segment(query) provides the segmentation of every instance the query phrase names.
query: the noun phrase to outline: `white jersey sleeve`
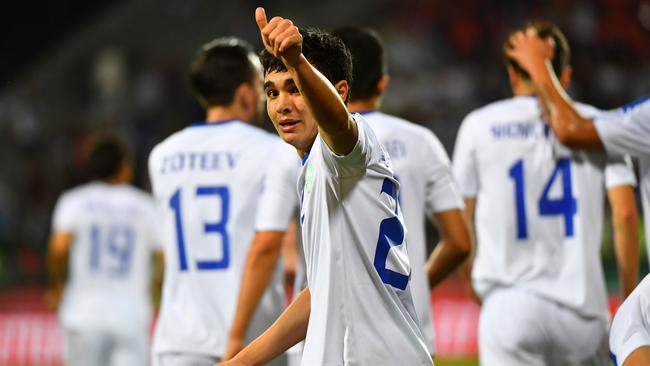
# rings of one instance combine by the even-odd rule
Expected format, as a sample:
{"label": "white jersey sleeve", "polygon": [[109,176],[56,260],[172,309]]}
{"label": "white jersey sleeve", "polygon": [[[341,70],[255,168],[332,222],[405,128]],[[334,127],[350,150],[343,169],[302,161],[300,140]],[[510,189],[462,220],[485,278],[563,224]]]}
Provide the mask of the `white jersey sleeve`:
{"label": "white jersey sleeve", "polygon": [[[323,154],[325,165],[334,175],[346,178],[358,176],[365,174],[367,162],[371,159],[368,154],[371,149],[369,144],[373,143],[367,137],[363,128],[359,127],[358,118],[361,118],[359,114],[351,115],[357,124],[357,129],[359,136],[356,144],[350,153],[344,156],[336,155],[319,134],[318,137],[324,147]],[[383,159],[388,159],[387,154],[383,154]]]}
{"label": "white jersey sleeve", "polygon": [[621,366],[633,351],[642,346],[650,346],[650,275],[647,275],[642,281],[623,303],[617,311],[614,317],[610,331],[609,344],[613,359],[616,365]]}
{"label": "white jersey sleeve", "polygon": [[70,194],[63,194],[56,203],[52,220],[52,227],[54,232],[72,232],[75,228],[75,224],[77,221],[77,216],[80,211],[76,206],[74,200],[70,198]]}
{"label": "white jersey sleeve", "polygon": [[637,183],[632,164],[631,158],[627,155],[623,157],[610,157],[607,165],[605,169],[605,182],[607,190],[620,186],[636,186]]}
{"label": "white jersey sleeve", "polygon": [[604,113],[594,120],[594,124],[601,140],[609,153],[618,155],[629,154],[634,156],[641,157],[650,155],[650,96],[646,96],[615,111],[608,112]]}
{"label": "white jersey sleeve", "polygon": [[256,222],[255,227],[256,231],[286,231],[292,218],[296,216],[298,203],[298,197],[296,189],[296,185],[301,165],[300,160],[294,148],[287,144],[281,143],[280,142],[273,163],[269,164],[268,169],[264,178],[262,192],[261,191],[256,216]]}
{"label": "white jersey sleeve", "polygon": [[462,123],[457,136],[453,157],[453,170],[455,178],[457,179],[461,194],[465,197],[474,197],[478,194],[479,186],[478,171],[475,158],[475,143],[473,140],[471,124],[471,114]]}
{"label": "white jersey sleeve", "polygon": [[427,204],[427,210],[429,214],[453,209],[464,208],[463,199],[452,173],[451,164],[448,156],[442,145],[432,132],[426,135],[426,151],[427,155],[423,157],[427,163],[425,166],[427,180],[425,197]]}

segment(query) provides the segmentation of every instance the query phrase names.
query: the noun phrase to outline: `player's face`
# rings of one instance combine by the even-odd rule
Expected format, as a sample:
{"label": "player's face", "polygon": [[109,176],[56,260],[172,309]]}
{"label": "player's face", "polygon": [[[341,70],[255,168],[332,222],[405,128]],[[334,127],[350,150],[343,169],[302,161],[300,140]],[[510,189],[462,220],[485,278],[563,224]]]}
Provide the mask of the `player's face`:
{"label": "player's face", "polygon": [[280,136],[283,140],[293,146],[300,152],[305,153],[309,151],[315,139],[318,132],[318,125],[305,104],[302,96],[292,78],[290,73],[286,71],[280,72],[270,72],[265,76],[264,89],[267,99],[267,110],[268,114]]}

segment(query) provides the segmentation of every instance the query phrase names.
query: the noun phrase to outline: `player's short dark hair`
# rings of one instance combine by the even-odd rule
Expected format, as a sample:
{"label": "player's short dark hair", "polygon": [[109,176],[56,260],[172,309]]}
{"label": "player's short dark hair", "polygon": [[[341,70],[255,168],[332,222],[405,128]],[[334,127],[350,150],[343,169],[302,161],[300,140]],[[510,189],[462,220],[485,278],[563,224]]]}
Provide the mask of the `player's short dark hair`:
{"label": "player's short dark hair", "polygon": [[[527,29],[532,28],[536,30],[540,38],[547,39],[552,38],[555,44],[553,57],[551,61],[555,74],[559,77],[564,69],[569,67],[571,54],[570,47],[566,37],[556,25],[548,21],[534,20],[528,22],[522,27],[512,32],[511,35],[518,31],[523,31],[524,33]],[[529,80],[530,76],[527,71],[522,68],[517,62],[505,54],[505,50],[510,46],[507,40],[504,46],[504,54],[508,65],[512,66],[517,73],[527,80]]]}
{"label": "player's short dark hair", "polygon": [[377,89],[377,84],[381,78],[387,71],[387,64],[383,42],[379,35],[373,30],[369,28],[354,26],[346,26],[334,30],[332,34],[340,38],[344,43],[352,55],[353,73],[353,77],[354,81],[351,96],[351,101],[365,100],[375,96]]}
{"label": "player's short dark hair", "polygon": [[201,48],[198,54],[192,63],[189,76],[192,89],[200,104],[205,108],[216,106],[227,106],[233,102],[236,89],[243,83],[254,83],[259,71],[254,63],[254,52],[252,46],[246,41],[232,37],[222,37],[205,44]]}
{"label": "player's short dark hair", "polygon": [[95,179],[107,179],[116,175],[119,171],[123,163],[129,159],[128,150],[126,146],[120,139],[113,135],[107,134],[99,134],[92,137],[87,161],[87,168],[91,176]]}
{"label": "player's short dark hair", "polygon": [[[303,38],[302,53],[309,62],[333,84],[345,79],[352,88],[352,59],[349,51],[346,47],[341,39],[321,30],[314,28],[300,28],[300,33]],[[264,49],[260,53],[260,60],[262,64],[265,75],[271,72],[279,72],[286,71],[286,68],[282,61]]]}

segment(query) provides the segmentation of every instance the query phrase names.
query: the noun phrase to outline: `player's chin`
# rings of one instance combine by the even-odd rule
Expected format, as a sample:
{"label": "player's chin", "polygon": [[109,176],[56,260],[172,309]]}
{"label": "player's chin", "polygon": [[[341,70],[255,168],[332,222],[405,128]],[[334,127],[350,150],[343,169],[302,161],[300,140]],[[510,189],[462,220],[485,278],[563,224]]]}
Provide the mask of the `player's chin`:
{"label": "player's chin", "polygon": [[295,144],[300,144],[297,142],[301,139],[300,138],[298,134],[294,132],[289,132],[279,131],[279,135],[282,140],[288,144],[295,146]]}

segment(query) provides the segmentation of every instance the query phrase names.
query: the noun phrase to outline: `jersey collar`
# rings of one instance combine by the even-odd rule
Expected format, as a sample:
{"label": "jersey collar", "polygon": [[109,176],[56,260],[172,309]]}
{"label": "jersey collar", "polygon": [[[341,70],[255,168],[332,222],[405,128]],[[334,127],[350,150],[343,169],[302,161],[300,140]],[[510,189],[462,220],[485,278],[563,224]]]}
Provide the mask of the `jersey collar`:
{"label": "jersey collar", "polygon": [[226,119],[228,120],[223,120],[210,122],[204,121],[194,122],[189,125],[189,127],[205,127],[216,126],[220,126],[234,122],[235,122],[239,121],[236,119]]}

